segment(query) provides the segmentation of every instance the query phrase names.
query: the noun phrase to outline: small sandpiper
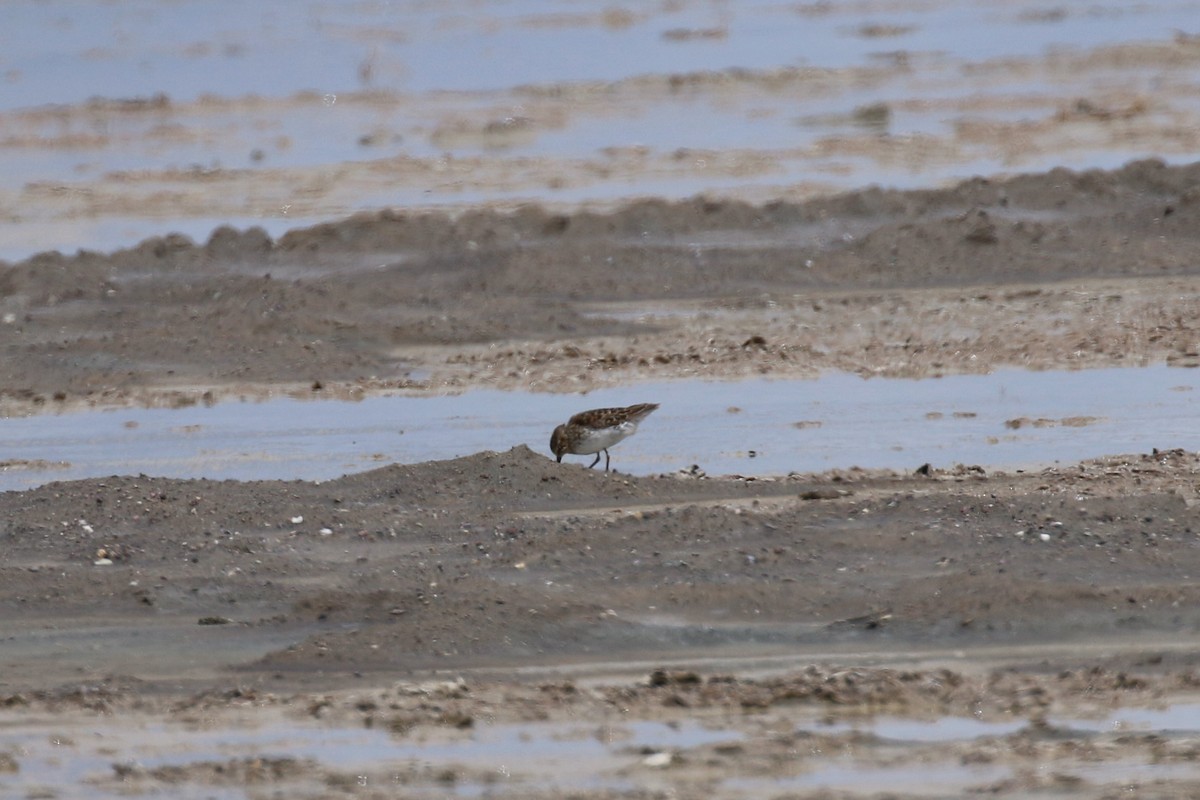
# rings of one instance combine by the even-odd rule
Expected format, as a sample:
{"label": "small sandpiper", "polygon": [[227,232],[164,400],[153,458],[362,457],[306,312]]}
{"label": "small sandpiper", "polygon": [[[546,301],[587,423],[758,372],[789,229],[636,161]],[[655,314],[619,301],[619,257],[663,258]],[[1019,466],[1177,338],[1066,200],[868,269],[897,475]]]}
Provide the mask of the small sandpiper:
{"label": "small sandpiper", "polygon": [[605,471],[609,470],[610,460],[608,448],[635,433],[640,422],[660,406],[655,403],[642,403],[626,407],[593,409],[574,414],[567,422],[555,428],[550,441],[550,448],[560,463],[565,454],[596,454],[596,458],[588,467],[593,468],[600,460],[600,452],[604,453],[606,462]]}

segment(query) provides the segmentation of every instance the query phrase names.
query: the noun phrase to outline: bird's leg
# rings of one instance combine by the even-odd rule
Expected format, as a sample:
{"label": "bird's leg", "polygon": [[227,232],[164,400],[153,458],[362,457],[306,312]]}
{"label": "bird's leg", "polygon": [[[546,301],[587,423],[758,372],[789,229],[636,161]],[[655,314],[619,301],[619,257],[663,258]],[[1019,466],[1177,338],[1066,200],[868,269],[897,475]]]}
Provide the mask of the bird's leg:
{"label": "bird's leg", "polygon": [[[603,452],[604,452],[606,459],[606,464],[605,471],[607,472],[609,471],[610,457],[606,448]],[[597,461],[599,457],[597,454]]]}
{"label": "bird's leg", "polygon": [[589,465],[589,469],[594,468],[595,465],[599,462],[600,458],[600,453],[598,452],[597,451],[595,460]]}

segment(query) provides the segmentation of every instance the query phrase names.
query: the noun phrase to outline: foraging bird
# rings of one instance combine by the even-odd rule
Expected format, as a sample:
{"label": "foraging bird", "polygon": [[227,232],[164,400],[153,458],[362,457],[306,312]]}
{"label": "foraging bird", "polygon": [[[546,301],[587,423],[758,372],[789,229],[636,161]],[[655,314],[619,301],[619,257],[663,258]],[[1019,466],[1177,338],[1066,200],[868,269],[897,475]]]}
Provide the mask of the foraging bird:
{"label": "foraging bird", "polygon": [[592,468],[600,461],[600,452],[604,453],[606,461],[605,472],[609,471],[610,459],[608,448],[635,433],[641,421],[660,406],[655,403],[643,403],[626,407],[594,409],[577,413],[564,424],[557,426],[551,435],[550,448],[560,463],[565,454],[596,454],[596,458],[588,467]]}

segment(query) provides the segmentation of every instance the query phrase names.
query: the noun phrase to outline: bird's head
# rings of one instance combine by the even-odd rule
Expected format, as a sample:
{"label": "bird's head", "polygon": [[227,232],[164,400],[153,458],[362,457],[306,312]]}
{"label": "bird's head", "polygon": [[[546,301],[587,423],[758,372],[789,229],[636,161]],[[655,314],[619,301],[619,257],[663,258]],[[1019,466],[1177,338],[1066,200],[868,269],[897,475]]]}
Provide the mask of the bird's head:
{"label": "bird's head", "polygon": [[550,442],[550,451],[555,454],[558,462],[561,463],[562,458],[567,450],[567,441],[564,433],[565,425],[559,425],[553,430]]}

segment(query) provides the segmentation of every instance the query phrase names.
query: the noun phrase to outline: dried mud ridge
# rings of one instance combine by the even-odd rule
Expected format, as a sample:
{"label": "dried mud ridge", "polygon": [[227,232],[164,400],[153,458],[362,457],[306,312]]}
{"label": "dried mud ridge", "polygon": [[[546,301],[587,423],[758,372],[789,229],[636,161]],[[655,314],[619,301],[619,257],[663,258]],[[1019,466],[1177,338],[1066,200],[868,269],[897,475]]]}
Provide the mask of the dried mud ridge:
{"label": "dried mud ridge", "polygon": [[531,206],[509,213],[481,209],[458,214],[383,212],[293,231],[274,241],[262,231],[220,228],[202,245],[179,235],[153,239],[116,253],[42,254],[16,264],[0,264],[0,340],[8,375],[0,395],[8,414],[73,403],[213,403],[225,394],[282,391],[319,397],[382,390],[448,391],[476,386],[576,391],[621,381],[675,377],[807,376],[828,368],[900,376],[982,371],[1001,366],[1047,367],[1199,362],[1195,281],[1200,258],[1200,165],[1173,167],[1142,160],[1112,172],[1058,170],[1000,181],[972,180],[950,189],[902,192],[870,189],[807,202],[755,205],[734,201],[634,201],[612,212],[555,212]]}

